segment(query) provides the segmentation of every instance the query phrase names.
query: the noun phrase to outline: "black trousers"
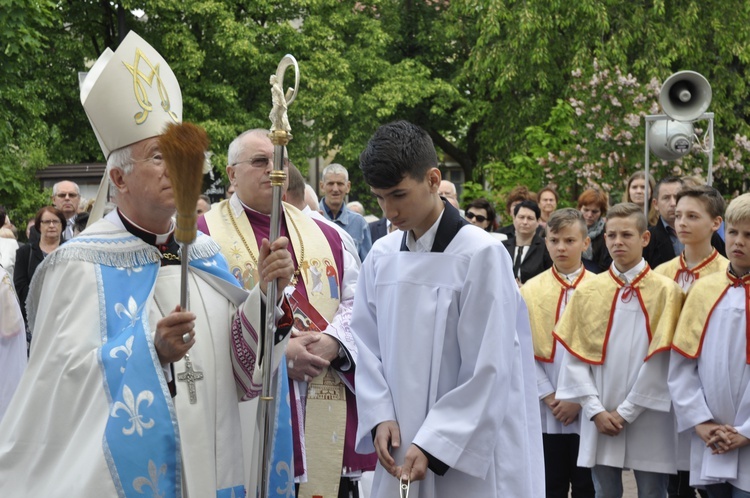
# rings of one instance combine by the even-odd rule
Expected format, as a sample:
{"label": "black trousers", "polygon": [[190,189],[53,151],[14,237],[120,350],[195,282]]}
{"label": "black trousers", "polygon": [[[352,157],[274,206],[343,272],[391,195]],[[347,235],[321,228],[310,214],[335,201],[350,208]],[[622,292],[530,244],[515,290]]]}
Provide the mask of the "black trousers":
{"label": "black trousers", "polygon": [[706,498],[708,495],[702,490],[697,490],[689,485],[689,471],[678,471],[677,475],[669,475],[668,488],[668,498],[695,498],[696,490],[701,497]]}
{"label": "black trousers", "polygon": [[544,459],[545,463],[546,498],[568,498],[570,489],[572,498],[596,498],[590,468],[577,467],[577,462],[580,437],[576,434],[543,434]]}

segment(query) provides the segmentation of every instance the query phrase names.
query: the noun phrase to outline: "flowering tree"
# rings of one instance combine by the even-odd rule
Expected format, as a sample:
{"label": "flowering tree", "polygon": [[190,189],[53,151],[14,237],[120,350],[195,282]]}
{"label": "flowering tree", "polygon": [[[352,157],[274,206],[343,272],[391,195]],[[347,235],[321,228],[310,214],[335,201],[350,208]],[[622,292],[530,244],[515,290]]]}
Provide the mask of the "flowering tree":
{"label": "flowering tree", "polygon": [[[591,67],[572,71],[569,98],[557,100],[548,120],[542,125],[528,127],[525,131],[525,149],[511,158],[512,170],[490,164],[487,170],[491,184],[508,186],[509,177],[534,189],[548,183],[557,185],[565,198],[574,199],[582,189],[596,187],[611,193],[616,201],[624,189],[624,181],[634,172],[644,168],[645,156],[645,115],[662,113],[657,101],[662,83],[653,77],[646,85],[629,73],[625,73],[617,66],[610,68],[595,59]],[[748,177],[743,164],[750,155],[750,141],[744,136],[736,135],[733,144],[718,140],[715,152],[714,177],[725,182],[725,186]],[[672,161],[661,160],[652,153],[650,157],[650,171],[655,178],[671,175],[698,175],[705,178],[707,174],[707,137],[695,139],[691,152],[682,158]],[[697,136],[705,131],[699,127],[706,122],[695,122],[694,132]],[[513,170],[521,171],[514,175]]]}

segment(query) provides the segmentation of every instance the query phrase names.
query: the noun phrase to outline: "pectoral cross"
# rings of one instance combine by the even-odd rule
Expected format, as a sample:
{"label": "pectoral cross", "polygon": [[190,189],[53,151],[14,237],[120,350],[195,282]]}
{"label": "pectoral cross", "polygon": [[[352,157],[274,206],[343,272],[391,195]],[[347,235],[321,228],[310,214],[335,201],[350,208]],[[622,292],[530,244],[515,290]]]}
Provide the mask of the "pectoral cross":
{"label": "pectoral cross", "polygon": [[182,381],[187,382],[189,394],[189,401],[192,405],[197,403],[197,398],[195,382],[204,378],[203,372],[195,371],[188,353],[185,358],[185,371],[177,375],[178,381]]}

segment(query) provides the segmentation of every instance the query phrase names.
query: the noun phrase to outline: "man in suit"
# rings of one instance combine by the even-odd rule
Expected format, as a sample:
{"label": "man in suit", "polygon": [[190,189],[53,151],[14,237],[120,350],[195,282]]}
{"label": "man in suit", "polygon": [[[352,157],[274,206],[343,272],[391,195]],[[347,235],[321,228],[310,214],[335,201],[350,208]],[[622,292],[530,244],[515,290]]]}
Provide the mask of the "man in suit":
{"label": "man in suit", "polygon": [[78,185],[71,181],[61,181],[53,185],[53,194],[52,201],[54,206],[62,212],[68,222],[63,229],[63,240],[67,241],[73,238],[76,217],[80,202],[80,190]]}
{"label": "man in suit", "polygon": [[515,230],[515,234],[503,242],[513,261],[513,271],[519,286],[531,278],[551,267],[552,263],[543,238],[537,234],[541,212],[536,202],[525,199],[514,207],[513,216],[513,223]]}
{"label": "man in suit", "polygon": [[[659,216],[657,223],[648,229],[651,234],[650,242],[644,251],[644,257],[652,269],[660,265],[675,258],[683,252],[685,246],[679,241],[674,227],[675,221],[676,195],[683,187],[682,181],[679,177],[670,176],[661,179],[656,185],[652,202]],[[712,246],[716,248],[722,256],[726,256],[725,243],[718,234],[714,233],[711,240]]]}
{"label": "man in suit", "polygon": [[369,223],[369,227],[371,235],[371,238],[373,245],[376,240],[388,234],[390,231],[391,226],[386,217],[384,217],[376,221]]}

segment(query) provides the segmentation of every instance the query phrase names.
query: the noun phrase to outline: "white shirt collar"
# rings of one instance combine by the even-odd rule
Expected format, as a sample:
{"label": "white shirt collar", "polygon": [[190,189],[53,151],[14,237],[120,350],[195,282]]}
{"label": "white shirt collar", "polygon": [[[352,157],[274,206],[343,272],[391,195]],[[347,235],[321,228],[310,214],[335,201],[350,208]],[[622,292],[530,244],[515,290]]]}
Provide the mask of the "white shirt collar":
{"label": "white shirt collar", "polygon": [[[647,264],[643,257],[640,262],[632,268],[624,273],[628,283],[632,282],[643,270]],[[619,277],[623,273],[618,270],[613,261],[612,265],[612,269],[613,273]]]}
{"label": "white shirt collar", "polygon": [[569,282],[573,283],[578,276],[579,276],[582,271],[584,267],[582,264],[577,270],[571,273],[567,274],[558,271],[558,274],[562,276],[564,278]]}
{"label": "white shirt collar", "polygon": [[412,230],[409,231],[407,235],[406,245],[410,252],[430,252],[435,241],[437,230],[443,215],[445,213],[445,209],[443,209],[435,222],[418,240],[415,240],[414,235]]}

